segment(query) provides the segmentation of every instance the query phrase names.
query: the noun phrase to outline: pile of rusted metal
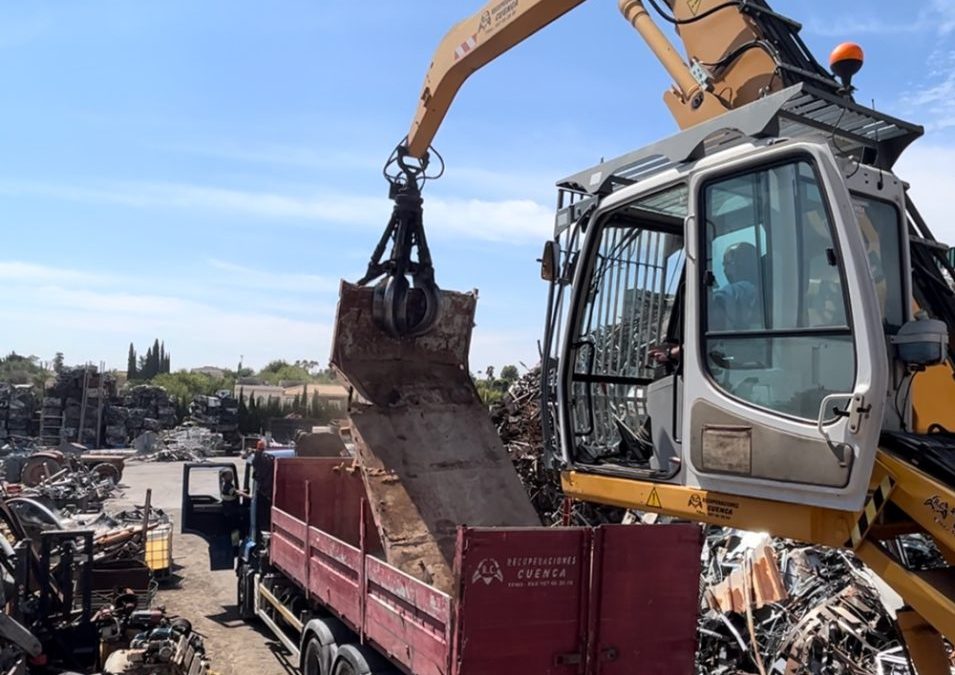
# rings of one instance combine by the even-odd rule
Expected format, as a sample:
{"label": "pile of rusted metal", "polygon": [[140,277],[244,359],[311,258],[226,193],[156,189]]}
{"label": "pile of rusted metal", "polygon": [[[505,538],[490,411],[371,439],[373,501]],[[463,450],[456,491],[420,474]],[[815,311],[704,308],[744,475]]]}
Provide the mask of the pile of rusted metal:
{"label": "pile of rusted metal", "polygon": [[131,440],[148,431],[156,433],[176,427],[177,421],[176,408],[167,391],[161,386],[143,384],[131,387],[112,400],[106,417],[107,425],[105,430],[107,447],[129,447]]}
{"label": "pile of rusted metal", "polygon": [[[850,552],[800,544],[756,534],[710,527],[704,552],[697,662],[698,675],[795,675],[804,673],[909,675],[914,672],[904,652],[893,613],[888,609],[874,577]],[[491,407],[491,417],[542,520],[549,524],[597,525],[604,523],[642,523],[667,522],[667,517],[588,504],[566,504],[561,491],[559,471],[546,467],[540,419],[540,371],[536,367],[513,384],[500,403]],[[929,568],[939,560],[931,544],[911,537],[904,541],[906,558],[916,567]]]}
{"label": "pile of rusted metal", "polygon": [[[52,400],[44,402],[44,413],[40,432],[46,444],[55,445],[62,441],[81,443],[88,447],[100,447],[104,420],[110,400],[116,393],[116,379],[107,373],[101,373],[94,364],[62,369],[46,392],[46,398]],[[62,410],[58,426],[55,418],[56,410]],[[58,440],[53,442],[58,434]]]}
{"label": "pile of rusted metal", "polygon": [[714,675],[746,673],[771,674],[824,673],[837,675],[855,673],[911,673],[895,620],[882,597],[874,577],[850,552],[801,544],[740,531],[712,528],[704,551],[703,572],[703,605],[699,623],[700,644],[697,658],[698,674]]}
{"label": "pile of rusted metal", "polygon": [[194,633],[188,620],[167,615],[163,607],[151,608],[152,594],[140,592],[152,582],[152,574],[141,553],[126,559],[108,539],[115,538],[116,527],[135,520],[139,533],[146,534],[152,522],[163,520],[148,506],[90,522],[46,511],[42,505],[20,497],[0,502],[0,523],[4,529],[5,545],[0,548],[0,603],[5,607],[0,622],[0,673],[26,675],[32,663],[46,672],[100,672],[112,675],[189,675],[207,673],[210,667],[201,637]]}
{"label": "pile of rusted metal", "polygon": [[0,383],[0,444],[12,439],[31,437],[36,434],[36,410],[37,402],[34,387],[30,385],[14,385],[6,383]]}
{"label": "pile of rusted metal", "polygon": [[146,432],[132,441],[137,453],[135,460],[148,462],[185,461],[203,461],[207,458],[224,454],[226,445],[223,435],[198,426],[185,425],[160,433]]}
{"label": "pile of rusted metal", "polygon": [[560,484],[560,473],[556,468],[549,466],[544,455],[540,400],[541,375],[539,366],[530,370],[511,385],[500,402],[493,405],[490,410],[491,418],[530,498],[543,523],[549,525],[569,524],[587,526],[621,522],[627,513],[623,509],[584,503],[566,503]]}
{"label": "pile of rusted metal", "polygon": [[241,444],[241,438],[238,425],[238,413],[239,407],[238,400],[228,391],[223,390],[212,396],[196,396],[189,406],[189,415],[188,420],[192,425],[201,427],[215,433],[221,434],[228,449],[240,450]]}

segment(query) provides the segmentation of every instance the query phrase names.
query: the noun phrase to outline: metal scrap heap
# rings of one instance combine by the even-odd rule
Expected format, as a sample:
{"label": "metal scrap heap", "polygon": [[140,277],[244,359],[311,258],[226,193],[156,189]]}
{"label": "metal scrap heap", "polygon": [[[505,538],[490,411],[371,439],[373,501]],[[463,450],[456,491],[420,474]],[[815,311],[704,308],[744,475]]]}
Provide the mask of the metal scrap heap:
{"label": "metal scrap heap", "polygon": [[35,417],[37,404],[35,392],[31,385],[14,385],[6,383],[0,383],[0,443],[13,438],[21,438],[34,435],[36,431]]}
{"label": "metal scrap heap", "polygon": [[540,402],[541,373],[539,366],[530,370],[512,384],[501,401],[490,408],[491,419],[537,512],[545,524],[556,525],[563,523],[584,526],[595,526],[608,523],[621,523],[627,510],[591,504],[575,503],[567,510],[560,484],[560,472],[555,468],[549,467],[544,457]]}
{"label": "metal scrap heap", "polygon": [[157,432],[175,427],[177,423],[176,407],[163,387],[152,385],[139,385],[130,388],[114,401],[107,412],[106,440],[109,447],[127,447],[130,440],[147,431]]}
{"label": "metal scrap heap", "polygon": [[703,604],[699,622],[700,643],[697,658],[697,672],[701,675],[725,675],[747,673],[767,675],[882,673],[896,675],[911,673],[894,617],[885,604],[872,574],[849,552],[776,539],[763,535],[712,527],[703,555]]}
{"label": "metal scrap heap", "polygon": [[[831,675],[877,673],[884,675],[909,675],[914,673],[905,654],[894,616],[881,595],[874,576],[850,552],[802,544],[758,534],[710,527],[704,551],[697,667],[698,675]],[[667,522],[666,517],[578,502],[567,509],[560,486],[560,471],[546,467],[540,417],[540,370],[536,367],[512,384],[501,402],[491,407],[491,418],[539,515],[545,523],[582,525]],[[904,543],[908,559],[924,569],[935,565],[938,554],[928,543],[909,537]]]}

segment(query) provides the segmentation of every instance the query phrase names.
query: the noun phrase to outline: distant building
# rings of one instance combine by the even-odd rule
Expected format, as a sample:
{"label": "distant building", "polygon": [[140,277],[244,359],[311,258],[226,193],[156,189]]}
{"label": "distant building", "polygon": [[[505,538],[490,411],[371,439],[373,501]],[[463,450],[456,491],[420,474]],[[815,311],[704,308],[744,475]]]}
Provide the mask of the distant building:
{"label": "distant building", "polygon": [[236,397],[243,393],[248,401],[254,397],[256,404],[266,404],[270,398],[282,404],[289,404],[293,402],[296,396],[301,397],[306,390],[310,402],[316,391],[323,405],[330,410],[343,412],[347,409],[348,393],[346,388],[337,384],[311,384],[288,387],[260,384],[236,384],[234,391]]}
{"label": "distant building", "polygon": [[191,373],[198,374],[203,374],[215,379],[223,379],[227,373],[221,368],[210,366],[206,366],[204,367],[194,368],[190,370]]}
{"label": "distant building", "polygon": [[237,398],[242,393],[248,402],[254,398],[257,404],[266,404],[270,398],[281,403],[285,401],[284,390],[282,387],[264,384],[237,384],[234,390],[234,394]]}
{"label": "distant building", "polygon": [[292,401],[297,396],[301,397],[305,392],[310,401],[317,391],[320,400],[327,409],[345,412],[347,408],[348,398],[348,392],[346,388],[338,384],[333,383],[331,384],[310,384],[284,388],[286,400]]}

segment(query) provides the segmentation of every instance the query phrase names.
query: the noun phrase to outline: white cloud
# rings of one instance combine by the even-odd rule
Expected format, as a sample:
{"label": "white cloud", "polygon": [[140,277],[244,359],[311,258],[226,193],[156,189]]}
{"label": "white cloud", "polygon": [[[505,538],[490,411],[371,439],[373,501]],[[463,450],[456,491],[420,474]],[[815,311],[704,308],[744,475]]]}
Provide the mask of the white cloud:
{"label": "white cloud", "polygon": [[910,10],[910,18],[905,21],[894,21],[882,18],[870,17],[863,17],[858,14],[826,17],[825,19],[812,19],[807,24],[807,29],[816,35],[849,39],[865,35],[894,35],[924,32],[931,32],[943,37],[955,30],[955,5],[949,0],[932,0],[916,12]]}
{"label": "white cloud", "polygon": [[952,172],[952,168],[955,164],[955,145],[927,145],[917,144],[905,152],[896,169],[898,176],[911,184],[910,194],[914,202],[936,238],[947,244],[955,246],[955,221],[952,217],[951,196],[955,191],[955,176]]}
{"label": "white cloud", "polygon": [[955,127],[955,69],[955,51],[936,52],[929,57],[930,64],[934,64],[922,82],[902,96],[901,105],[913,115],[917,115],[928,131],[938,131]]}
{"label": "white cloud", "polygon": [[257,143],[223,141],[218,143],[202,144],[170,144],[159,148],[191,155],[238,161],[257,164],[266,164],[314,169],[331,169],[336,170],[349,169],[380,170],[384,162],[384,157],[365,156],[356,152],[328,151],[320,151],[304,142],[296,145],[269,142]]}
{"label": "white cloud", "polygon": [[316,292],[330,292],[337,291],[339,287],[339,280],[312,274],[288,272],[256,268],[217,259],[212,257],[208,262],[214,269],[228,273],[230,284],[234,286],[305,293]]}
{"label": "white cloud", "polygon": [[76,282],[95,283],[103,283],[108,281],[108,277],[99,274],[17,261],[6,261],[0,260],[0,280],[10,283],[33,283],[37,282],[56,283],[72,283]]}
{"label": "white cloud", "polygon": [[[159,337],[172,354],[174,369],[237,363],[240,355],[248,366],[259,367],[276,358],[309,358],[325,362],[330,352],[335,305],[301,303],[297,319],[283,314],[283,300],[235,309],[223,308],[214,296],[200,300],[127,290],[124,278],[114,278],[108,288],[86,286],[81,272],[61,270],[63,279],[75,280],[69,285],[54,282],[40,274],[23,280],[15,292],[4,293],[0,305],[0,322],[19,327],[8,334],[4,348],[49,357],[62,350],[70,363],[106,361],[108,367],[124,367],[127,344],[146,345]],[[530,366],[537,362],[536,333],[519,328],[501,329],[500,307],[495,309],[495,327],[476,326],[472,342],[471,369],[522,361]],[[221,267],[231,271],[242,268],[225,262]],[[12,270],[17,263],[2,263],[1,269]],[[515,323],[527,323],[522,315]]]}
{"label": "white cloud", "polygon": [[[170,208],[221,212],[243,216],[282,220],[301,227],[315,223],[362,226],[377,231],[384,228],[391,213],[392,205],[388,198],[344,193],[320,193],[312,195],[298,195],[168,183],[132,183],[98,187],[9,182],[0,183],[0,192],[11,194],[35,194],[73,201],[116,204],[139,208]],[[449,233],[456,236],[492,241],[535,242],[549,236],[552,230],[553,211],[533,200],[515,199],[497,201],[432,195],[425,198],[425,219],[427,231],[434,234]]]}
{"label": "white cloud", "polygon": [[71,362],[106,360],[111,367],[123,366],[127,343],[146,344],[159,336],[174,355],[174,368],[188,368],[212,363],[231,364],[242,354],[247,364],[260,366],[278,357],[327,359],[333,315],[315,313],[312,320],[295,319],[260,310],[226,310],[213,303],[157,295],[64,288],[39,284],[22,288],[0,305],[0,321],[23,327],[9,336],[12,348],[22,352],[45,354],[63,350]]}

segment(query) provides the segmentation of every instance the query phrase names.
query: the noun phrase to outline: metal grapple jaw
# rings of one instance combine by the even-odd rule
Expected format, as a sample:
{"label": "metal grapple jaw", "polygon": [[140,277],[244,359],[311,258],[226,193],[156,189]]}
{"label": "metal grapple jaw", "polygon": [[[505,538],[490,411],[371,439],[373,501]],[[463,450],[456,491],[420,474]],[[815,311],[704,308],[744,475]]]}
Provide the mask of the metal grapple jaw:
{"label": "metal grapple jaw", "polygon": [[[408,157],[404,143],[394,153],[385,168],[384,173],[390,184],[390,198],[395,202],[391,218],[371,258],[366,274],[357,284],[363,286],[380,278],[374,289],[372,314],[375,324],[383,331],[394,338],[415,337],[428,333],[437,321],[440,311],[440,293],[434,277],[434,269],[424,229],[421,190],[425,181],[436,176],[427,175],[428,155],[415,160]],[[391,249],[387,259],[383,259],[390,243]],[[412,258],[417,249],[417,259]]]}

